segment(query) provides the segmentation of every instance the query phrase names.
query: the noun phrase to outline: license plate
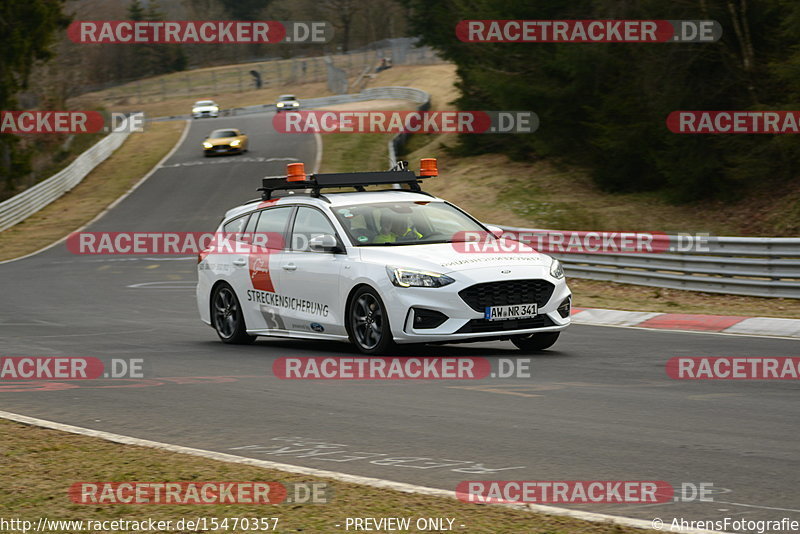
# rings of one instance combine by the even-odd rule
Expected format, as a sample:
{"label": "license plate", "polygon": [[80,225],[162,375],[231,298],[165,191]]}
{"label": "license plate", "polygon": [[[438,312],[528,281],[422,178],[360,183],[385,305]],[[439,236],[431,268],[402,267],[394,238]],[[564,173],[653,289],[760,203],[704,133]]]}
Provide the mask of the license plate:
{"label": "license plate", "polygon": [[538,308],[537,304],[523,304],[485,307],[485,319],[492,321],[531,318],[537,315]]}

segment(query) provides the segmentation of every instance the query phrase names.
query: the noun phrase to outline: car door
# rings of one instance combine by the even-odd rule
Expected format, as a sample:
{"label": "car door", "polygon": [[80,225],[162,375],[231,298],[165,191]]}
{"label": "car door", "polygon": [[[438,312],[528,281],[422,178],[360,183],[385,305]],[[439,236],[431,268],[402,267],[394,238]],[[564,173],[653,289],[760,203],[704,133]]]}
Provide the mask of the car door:
{"label": "car door", "polygon": [[281,257],[281,283],[292,302],[286,313],[289,320],[289,328],[294,331],[336,336],[346,336],[340,292],[340,277],[343,266],[347,261],[347,254],[309,249],[309,242],[313,237],[325,234],[333,235],[341,245],[341,240],[326,213],[316,207],[300,206],[296,210],[289,241],[289,248]]}
{"label": "car door", "polygon": [[[241,287],[245,290],[241,298],[247,324],[249,330],[284,330],[282,288],[280,267],[284,249],[286,231],[294,208],[290,206],[268,208],[254,213],[248,226],[247,238],[250,245],[250,252],[237,256],[233,263],[244,275],[245,279]],[[258,218],[253,223],[253,216]]]}

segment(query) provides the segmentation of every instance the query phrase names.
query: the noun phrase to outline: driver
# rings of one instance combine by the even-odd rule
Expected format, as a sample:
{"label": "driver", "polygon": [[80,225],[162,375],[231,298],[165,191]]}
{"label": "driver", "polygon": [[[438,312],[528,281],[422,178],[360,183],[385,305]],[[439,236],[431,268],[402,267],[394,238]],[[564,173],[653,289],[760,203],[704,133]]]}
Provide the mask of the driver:
{"label": "driver", "polygon": [[406,220],[406,218],[398,215],[389,210],[382,212],[381,221],[381,231],[375,238],[373,243],[382,243],[395,242],[400,238],[413,238],[418,239],[423,237],[423,235],[411,227]]}

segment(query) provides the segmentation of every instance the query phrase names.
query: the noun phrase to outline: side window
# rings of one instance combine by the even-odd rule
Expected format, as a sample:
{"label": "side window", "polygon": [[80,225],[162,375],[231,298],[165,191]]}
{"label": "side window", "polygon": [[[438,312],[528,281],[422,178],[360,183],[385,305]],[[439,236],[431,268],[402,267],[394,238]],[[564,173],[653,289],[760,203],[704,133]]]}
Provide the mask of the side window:
{"label": "side window", "polygon": [[310,239],[321,234],[325,234],[336,235],[335,229],[325,214],[316,209],[308,207],[300,207],[297,212],[292,233],[291,244],[292,250],[300,250],[309,251],[308,244]]}
{"label": "side window", "polygon": [[283,238],[292,208],[290,207],[279,207],[261,211],[256,226],[256,235],[254,241],[254,245],[264,245],[268,248],[275,249],[284,249]]}
{"label": "side window", "polygon": [[248,243],[252,242],[252,239],[256,230],[256,225],[259,218],[260,212],[255,212],[251,214],[251,215],[244,231],[244,235],[241,241]]}
{"label": "side window", "polygon": [[251,216],[245,230],[246,233],[251,234],[256,231],[256,224],[258,220],[259,216],[259,212],[254,212]]}
{"label": "side window", "polygon": [[237,234],[232,238],[238,241],[242,241],[243,239],[241,234],[244,232],[247,225],[250,214],[248,214],[234,219],[223,226],[223,232],[226,234]]}

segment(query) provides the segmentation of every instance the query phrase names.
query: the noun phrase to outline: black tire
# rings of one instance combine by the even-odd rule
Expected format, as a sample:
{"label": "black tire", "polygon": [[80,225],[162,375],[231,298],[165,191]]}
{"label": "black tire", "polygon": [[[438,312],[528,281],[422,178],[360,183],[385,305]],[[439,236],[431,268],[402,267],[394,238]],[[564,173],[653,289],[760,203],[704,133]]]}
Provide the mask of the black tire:
{"label": "black tire", "polygon": [[213,291],[211,299],[211,322],[221,341],[230,344],[251,344],[257,337],[246,334],[246,326],[241,307],[233,289],[228,284],[221,284]]}
{"label": "black tire", "polygon": [[552,346],[557,340],[559,338],[560,332],[548,332],[544,333],[532,334],[525,336],[518,336],[511,339],[512,343],[518,347],[521,351],[537,351],[544,350]]}
{"label": "black tire", "polygon": [[395,345],[394,344],[386,308],[375,290],[367,286],[358,289],[353,296],[347,314],[347,328],[351,341],[362,354],[382,354]]}

